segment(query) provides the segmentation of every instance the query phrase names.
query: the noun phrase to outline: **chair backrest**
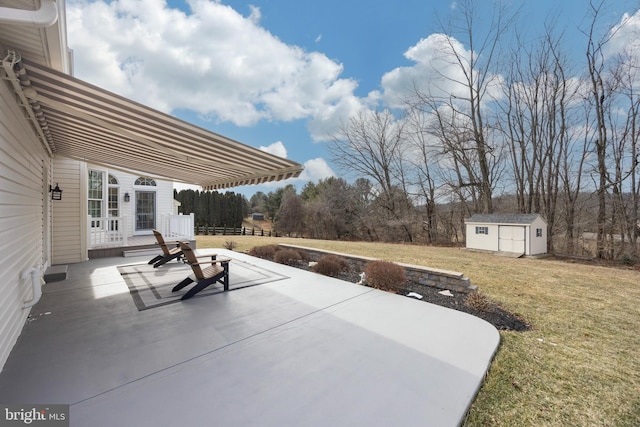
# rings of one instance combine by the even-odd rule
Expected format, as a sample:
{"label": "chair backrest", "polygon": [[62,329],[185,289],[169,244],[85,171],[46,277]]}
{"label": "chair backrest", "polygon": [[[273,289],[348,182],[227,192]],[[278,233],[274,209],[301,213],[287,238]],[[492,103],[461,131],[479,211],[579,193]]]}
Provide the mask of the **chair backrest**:
{"label": "chair backrest", "polygon": [[163,252],[165,256],[168,256],[170,253],[168,248],[161,233],[153,228],[153,232],[158,244],[160,245]]}
{"label": "chair backrest", "polygon": [[194,252],[190,246],[185,242],[179,242],[180,247],[187,262],[187,263],[191,265],[193,271],[196,278],[200,280],[204,279],[204,275],[200,266]]}

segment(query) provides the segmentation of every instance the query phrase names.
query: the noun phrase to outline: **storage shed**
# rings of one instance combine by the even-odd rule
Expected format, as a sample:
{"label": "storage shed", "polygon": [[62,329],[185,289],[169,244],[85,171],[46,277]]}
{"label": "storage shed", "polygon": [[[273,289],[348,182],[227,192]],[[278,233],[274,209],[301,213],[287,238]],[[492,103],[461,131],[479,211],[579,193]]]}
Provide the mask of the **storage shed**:
{"label": "storage shed", "polygon": [[547,223],[540,215],[534,214],[477,214],[466,220],[466,248],[500,252],[506,252],[527,255],[538,255],[547,253]]}

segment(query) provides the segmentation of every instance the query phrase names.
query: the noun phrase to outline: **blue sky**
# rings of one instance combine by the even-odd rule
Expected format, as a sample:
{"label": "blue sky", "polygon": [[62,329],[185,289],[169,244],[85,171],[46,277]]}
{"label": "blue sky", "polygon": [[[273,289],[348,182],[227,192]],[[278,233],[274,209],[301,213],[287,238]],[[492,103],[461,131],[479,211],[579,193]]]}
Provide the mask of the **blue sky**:
{"label": "blue sky", "polygon": [[[74,51],[76,77],[250,145],[281,155],[305,165],[306,171],[295,183],[300,189],[305,182],[342,174],[332,163],[324,140],[358,110],[388,107],[401,92],[402,83],[421,75],[429,64],[429,49],[434,49],[434,36],[458,9],[458,3],[450,1],[403,0],[398,2],[371,0],[324,0],[320,2],[293,0],[214,1],[200,0],[132,0],[102,1],[67,0],[68,44]],[[511,11],[520,8],[520,18],[517,25],[534,39],[543,29],[545,18],[554,17],[569,46],[576,45],[576,60],[582,57],[584,36],[577,30],[587,11],[589,1],[510,0]],[[607,0],[604,9],[607,24],[619,23],[624,13],[632,13],[637,1]],[[252,186],[235,189],[249,196],[256,191],[270,191],[286,183],[275,186]],[[480,22],[486,25],[490,19],[492,0],[480,1],[485,13]]]}

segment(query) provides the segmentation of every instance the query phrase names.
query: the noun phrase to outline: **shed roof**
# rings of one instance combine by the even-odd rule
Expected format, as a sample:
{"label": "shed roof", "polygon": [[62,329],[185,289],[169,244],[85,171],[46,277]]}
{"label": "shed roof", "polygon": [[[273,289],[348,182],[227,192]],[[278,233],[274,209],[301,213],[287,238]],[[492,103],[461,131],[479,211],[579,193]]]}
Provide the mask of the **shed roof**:
{"label": "shed roof", "polygon": [[469,223],[480,223],[503,224],[531,224],[538,218],[545,220],[538,214],[525,214],[503,213],[498,213],[494,214],[475,214],[464,222]]}

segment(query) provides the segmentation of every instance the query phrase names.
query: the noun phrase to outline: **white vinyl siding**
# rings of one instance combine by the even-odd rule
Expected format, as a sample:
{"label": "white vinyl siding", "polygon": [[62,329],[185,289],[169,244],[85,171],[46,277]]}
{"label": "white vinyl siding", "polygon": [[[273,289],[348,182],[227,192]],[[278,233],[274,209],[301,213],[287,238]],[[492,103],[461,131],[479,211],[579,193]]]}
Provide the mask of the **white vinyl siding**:
{"label": "white vinyl siding", "polygon": [[31,278],[23,279],[21,274],[33,267],[43,268],[42,263],[46,256],[43,246],[43,225],[48,215],[44,210],[46,206],[43,202],[43,188],[48,188],[48,178],[43,171],[51,169],[48,153],[32,131],[31,125],[25,118],[24,112],[19,109],[15,100],[15,95],[4,81],[0,83],[0,237],[4,249],[12,256],[5,256],[0,267],[0,369],[2,368],[25,323],[30,310],[22,308],[22,304],[32,298]]}
{"label": "white vinyl siding", "polygon": [[[126,224],[128,236],[136,235],[135,224],[136,217],[135,212],[135,190],[152,190],[156,192],[156,227],[160,227],[164,216],[174,213],[173,182],[154,178],[155,186],[144,186],[136,185],[136,182],[140,177],[149,178],[145,176],[130,174],[113,169],[106,170],[107,176],[112,176],[118,183],[119,194],[118,199],[119,203],[118,210],[120,217],[126,217]],[[130,194],[130,201],[125,203],[124,199],[125,192]],[[87,164],[88,169],[98,169],[99,167],[91,164]]]}
{"label": "white vinyl siding", "polygon": [[83,178],[86,183],[86,176],[82,177],[86,172],[86,168],[83,163],[71,159],[55,157],[53,172],[53,181],[58,183],[63,192],[61,201],[51,201],[53,212],[52,234],[53,258],[53,264],[62,264],[86,261],[87,257],[86,244],[84,236],[87,235],[81,231],[87,226],[86,207],[83,211],[82,206],[86,206],[86,193],[81,191],[81,182]]}

